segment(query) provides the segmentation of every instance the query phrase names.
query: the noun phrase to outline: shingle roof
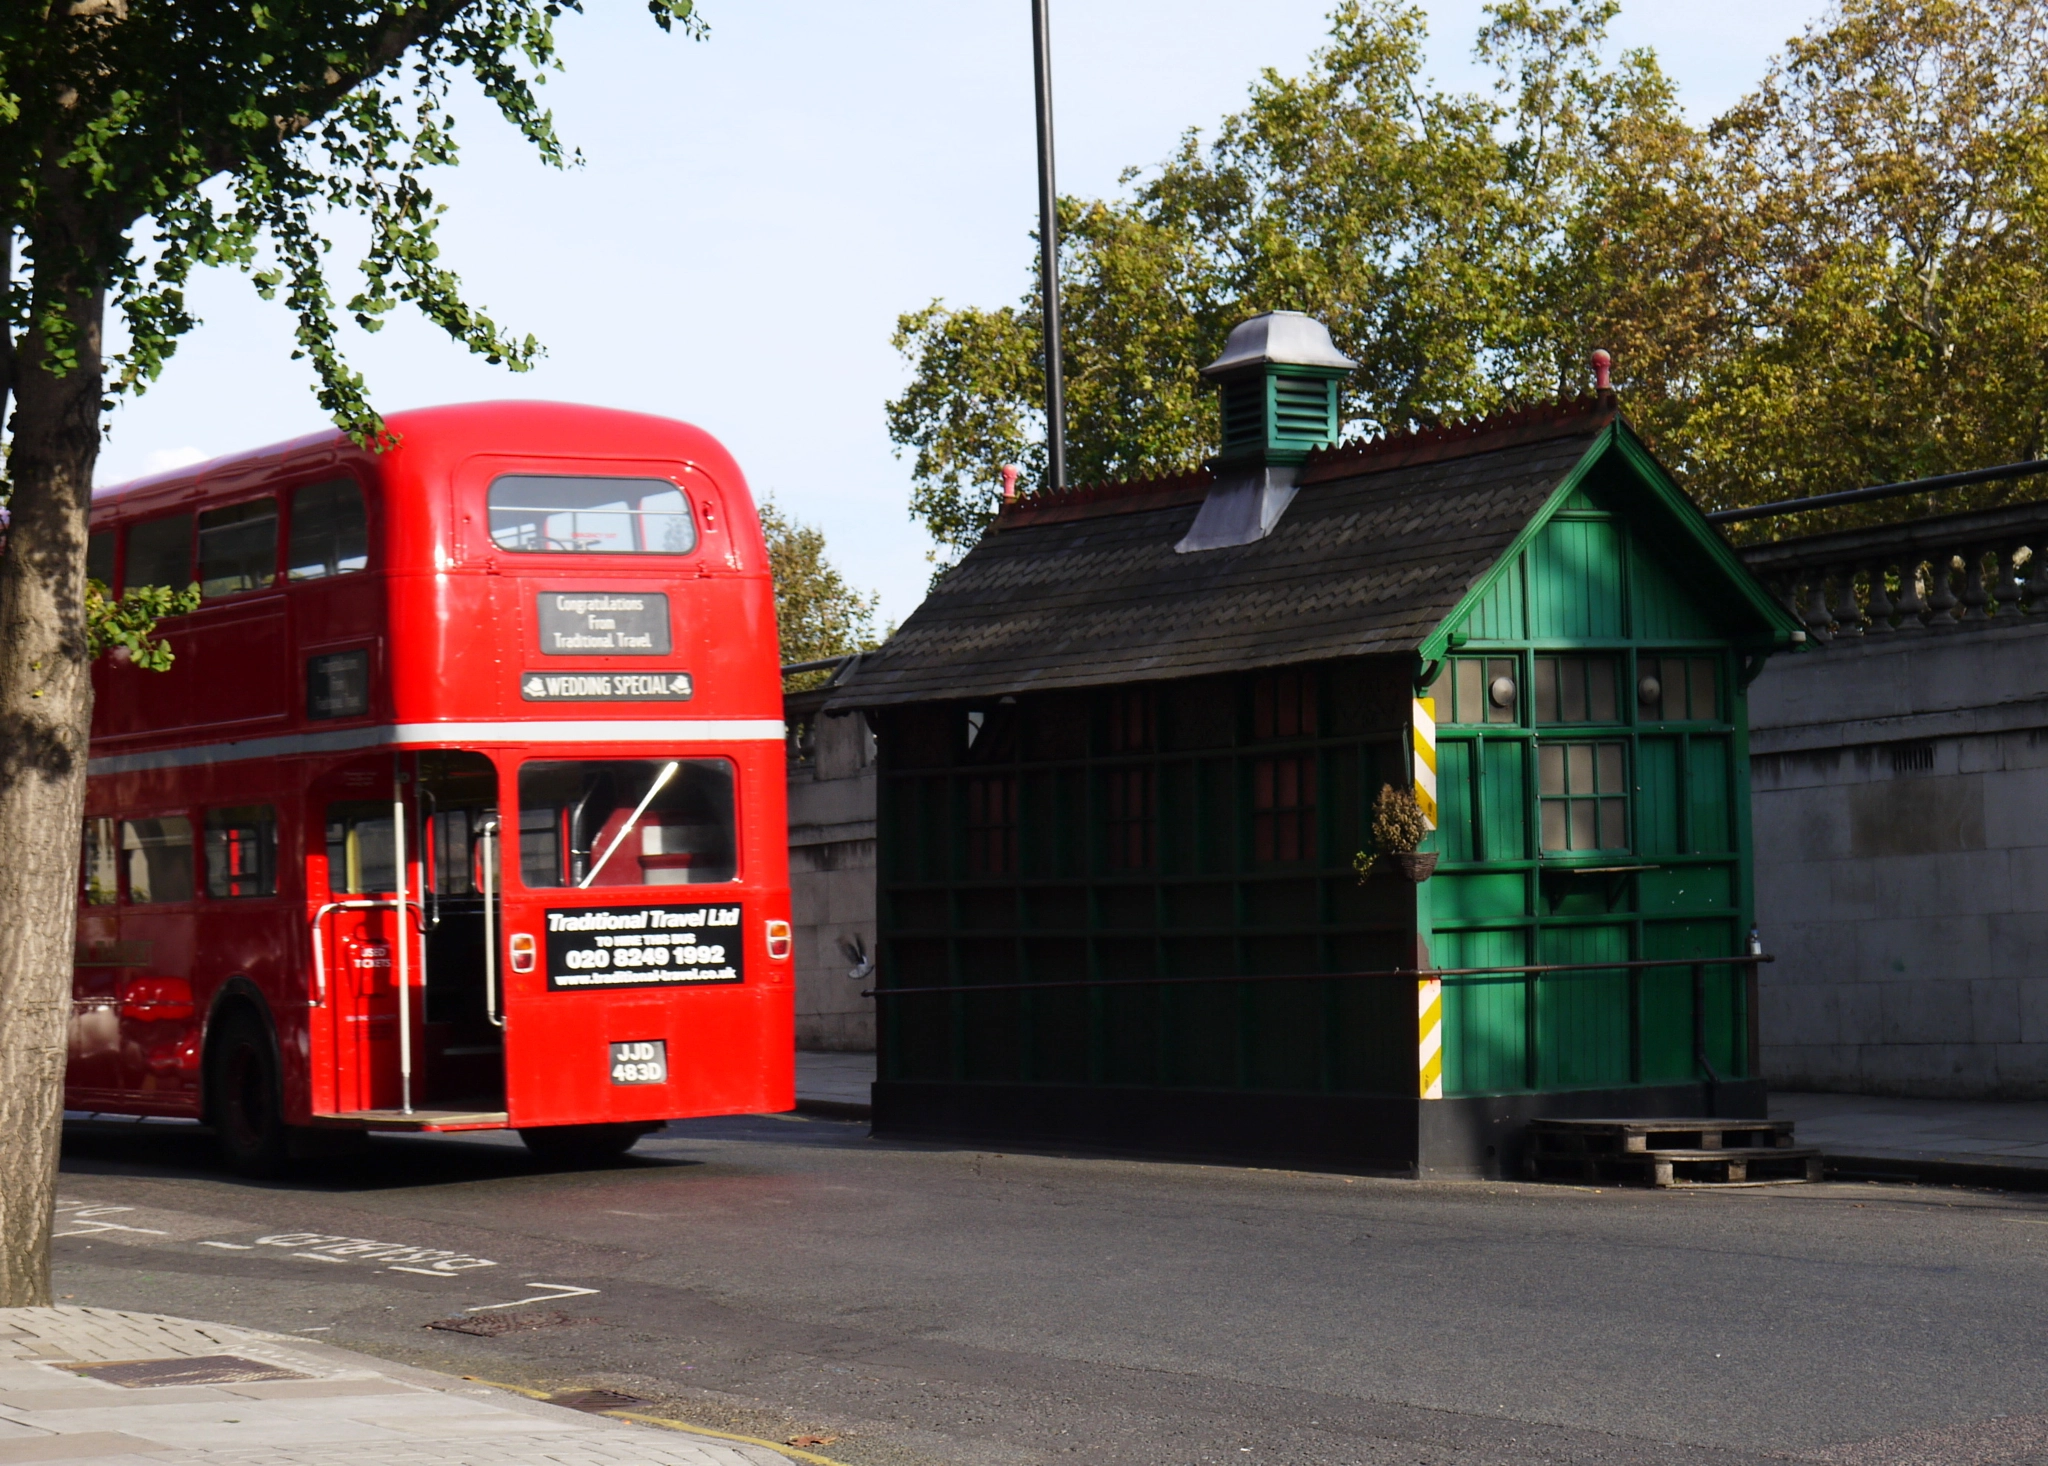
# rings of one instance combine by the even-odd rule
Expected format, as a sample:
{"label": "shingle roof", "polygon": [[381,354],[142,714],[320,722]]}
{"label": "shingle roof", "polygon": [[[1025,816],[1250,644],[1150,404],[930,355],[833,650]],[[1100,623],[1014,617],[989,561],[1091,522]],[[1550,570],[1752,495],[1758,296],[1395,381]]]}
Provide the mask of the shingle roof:
{"label": "shingle roof", "polygon": [[1250,545],[1181,555],[1172,548],[1190,528],[1210,479],[1204,470],[1172,479],[1103,487],[1012,506],[895,633],[842,684],[830,706],[847,708],[1175,678],[1340,657],[1413,650],[1494,563],[1616,417],[1611,405],[1589,401],[1330,450],[1304,465],[1301,488],[1272,534]]}

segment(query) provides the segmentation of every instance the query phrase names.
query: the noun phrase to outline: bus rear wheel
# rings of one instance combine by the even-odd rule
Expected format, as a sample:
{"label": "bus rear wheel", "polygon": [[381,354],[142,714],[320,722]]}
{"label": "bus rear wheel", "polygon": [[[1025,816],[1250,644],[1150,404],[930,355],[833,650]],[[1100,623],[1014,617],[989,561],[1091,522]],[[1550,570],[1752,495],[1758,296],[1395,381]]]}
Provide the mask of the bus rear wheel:
{"label": "bus rear wheel", "polygon": [[281,1113],[281,1092],[276,1055],[263,1023],[244,1008],[227,1014],[209,1055],[207,1087],[213,1122],[222,1156],[231,1169],[249,1176],[274,1176],[286,1168],[289,1134]]}
{"label": "bus rear wheel", "polygon": [[550,1165],[564,1168],[601,1164],[621,1157],[654,1126],[635,1122],[521,1128],[517,1133],[534,1158]]}

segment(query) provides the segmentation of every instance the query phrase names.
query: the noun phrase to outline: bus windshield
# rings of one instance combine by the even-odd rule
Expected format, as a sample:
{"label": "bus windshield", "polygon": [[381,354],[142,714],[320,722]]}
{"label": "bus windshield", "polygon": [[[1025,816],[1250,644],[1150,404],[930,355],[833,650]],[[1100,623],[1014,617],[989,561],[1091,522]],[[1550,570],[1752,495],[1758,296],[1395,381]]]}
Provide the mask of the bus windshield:
{"label": "bus windshield", "polygon": [[[733,765],[725,759],[529,761],[519,774],[519,839],[521,876],[526,887],[572,887],[589,879],[593,887],[680,885],[732,881],[736,874]],[[624,841],[598,868],[598,861],[624,832]],[[676,772],[661,780],[672,761]],[[646,803],[637,823],[632,817]]]}
{"label": "bus windshield", "polygon": [[596,554],[684,554],[696,547],[696,528],[689,503],[681,488],[665,480],[644,478],[505,475],[491,482],[488,499],[491,538],[498,548],[511,551]]}

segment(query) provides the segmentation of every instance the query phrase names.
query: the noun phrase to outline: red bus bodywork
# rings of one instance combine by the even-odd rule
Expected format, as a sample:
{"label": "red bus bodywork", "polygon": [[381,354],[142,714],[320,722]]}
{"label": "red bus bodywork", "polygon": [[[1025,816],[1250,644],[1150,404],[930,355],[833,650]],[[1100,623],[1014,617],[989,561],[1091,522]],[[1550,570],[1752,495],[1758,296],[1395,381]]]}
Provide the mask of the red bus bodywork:
{"label": "red bus bodywork", "polygon": [[[330,432],[97,493],[92,513],[94,569],[119,583],[173,560],[182,514],[198,526],[200,570],[234,562],[196,611],[161,625],[177,660],[164,674],[103,657],[96,685],[67,1102],[72,1110],[219,1119],[224,1090],[244,1083],[220,1062],[221,1035],[262,1033],[274,1048],[276,1102],[285,1126],[440,1130],[637,1124],[793,1107],[793,1008],[780,683],[771,580],[758,519],[740,468],[711,436],[679,421],[583,406],[509,402],[414,410],[388,420],[397,445],[379,454]],[[681,552],[587,553],[522,547],[486,506],[493,484],[603,480],[680,488],[688,508],[658,521]],[[696,798],[709,814],[627,816],[627,806],[666,769],[662,799]],[[319,549],[347,540],[348,484],[361,487],[365,555]],[[522,807],[522,779],[566,791],[544,807]],[[621,847],[588,884],[551,870],[589,873],[605,841]],[[266,513],[276,563],[259,565]],[[566,625],[635,628],[562,635]]]}

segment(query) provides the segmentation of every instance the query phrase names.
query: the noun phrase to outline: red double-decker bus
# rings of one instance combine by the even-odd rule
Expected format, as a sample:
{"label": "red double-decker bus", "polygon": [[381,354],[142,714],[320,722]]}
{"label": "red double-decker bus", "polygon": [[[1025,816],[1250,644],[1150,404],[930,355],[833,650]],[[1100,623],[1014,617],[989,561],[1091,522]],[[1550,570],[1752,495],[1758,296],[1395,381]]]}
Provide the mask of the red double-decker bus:
{"label": "red double-decker bus", "polygon": [[517,1130],[535,1152],[563,1160],[616,1154],[668,1119],[793,1107],[793,1002],[779,664],[769,568],[755,510],[738,465],[707,433],[663,418],[561,404],[495,403],[407,412],[389,419],[397,446],[371,453],[330,432],[96,494],[90,572],[112,586],[199,584],[199,609],[162,624],[176,661],[164,674],[104,658],[96,682],[67,1093],[71,1110],[206,1119],[236,1166],[270,1170],[320,1130]]}

